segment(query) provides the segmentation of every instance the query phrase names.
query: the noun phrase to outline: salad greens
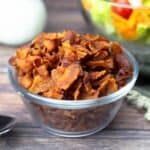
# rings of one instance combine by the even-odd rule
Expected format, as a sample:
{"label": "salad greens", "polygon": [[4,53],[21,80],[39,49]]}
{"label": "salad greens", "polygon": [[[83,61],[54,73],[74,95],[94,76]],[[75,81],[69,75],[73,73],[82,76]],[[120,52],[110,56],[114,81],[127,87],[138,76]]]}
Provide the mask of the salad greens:
{"label": "salad greens", "polygon": [[108,3],[102,0],[95,0],[94,3],[94,4],[91,10],[91,16],[93,21],[98,25],[103,26],[108,34],[113,34],[115,33],[115,29],[112,24],[111,21],[111,17],[110,13],[111,9],[111,5]]}
{"label": "salad greens", "polygon": [[91,16],[94,23],[98,25],[100,24],[103,25],[107,33],[112,34],[116,33],[115,32],[115,29],[112,24],[111,21],[111,17],[110,13],[111,9],[111,5],[108,3],[102,0],[95,0],[93,4],[93,6],[91,10]]}
{"label": "salad greens", "polygon": [[[132,6],[129,8],[113,5],[107,0],[82,0],[83,3],[87,3],[89,4],[91,3],[90,9],[89,13],[90,11],[91,18],[94,24],[107,34],[113,37],[129,41],[139,41],[147,43],[145,44],[150,44],[150,9],[145,9],[141,7],[143,6],[150,6],[150,0],[142,0],[142,3],[140,8],[133,7],[129,0],[109,0],[111,1],[117,3],[117,2],[122,4],[127,4]],[[128,12],[128,16],[124,15]]]}
{"label": "salad greens", "polygon": [[147,34],[148,29],[149,27],[147,25],[140,23],[137,25],[137,29],[136,33],[137,31],[137,36],[138,38],[142,38],[146,36]]}
{"label": "salad greens", "polygon": [[143,6],[150,6],[150,0],[143,0]]}

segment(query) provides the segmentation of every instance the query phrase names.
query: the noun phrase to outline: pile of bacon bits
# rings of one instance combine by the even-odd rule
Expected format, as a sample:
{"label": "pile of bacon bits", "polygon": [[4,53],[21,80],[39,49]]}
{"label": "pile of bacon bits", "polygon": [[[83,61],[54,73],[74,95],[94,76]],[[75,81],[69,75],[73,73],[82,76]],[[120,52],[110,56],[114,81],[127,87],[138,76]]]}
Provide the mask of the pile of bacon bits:
{"label": "pile of bacon bits", "polygon": [[11,65],[15,67],[17,74],[18,80],[21,86],[22,86],[31,92],[43,96],[51,98],[60,99],[74,100],[83,99],[88,99],[95,98],[110,94],[116,91],[121,87],[124,86],[132,75],[133,70],[131,65],[118,42],[110,42],[106,39],[98,35],[86,34],[80,34],[73,31],[68,30],[61,33],[43,33],[33,40],[31,44],[22,47],[17,50],[15,56],[12,56],[9,61]]}

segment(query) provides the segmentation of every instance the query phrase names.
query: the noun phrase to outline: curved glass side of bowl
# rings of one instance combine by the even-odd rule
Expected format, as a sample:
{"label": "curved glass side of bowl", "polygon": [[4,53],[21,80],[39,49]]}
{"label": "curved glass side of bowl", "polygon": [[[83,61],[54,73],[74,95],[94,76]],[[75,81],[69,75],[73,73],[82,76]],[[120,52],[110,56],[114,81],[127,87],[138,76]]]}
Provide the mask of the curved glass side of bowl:
{"label": "curved glass side of bowl", "polygon": [[123,100],[127,93],[131,90],[135,83],[138,76],[138,65],[135,59],[129,51],[124,50],[133,67],[133,75],[126,85],[114,93],[100,98],[87,100],[80,100],[76,101],[68,100],[57,100],[39,96],[31,93],[21,87],[17,81],[15,71],[11,66],[8,66],[8,72],[9,78],[13,86],[18,93],[22,98],[25,104],[29,110],[33,118],[37,123],[40,126],[46,131],[53,134],[65,137],[81,137],[90,135],[95,133],[101,130],[107,126],[113,119],[116,115],[120,108]]}

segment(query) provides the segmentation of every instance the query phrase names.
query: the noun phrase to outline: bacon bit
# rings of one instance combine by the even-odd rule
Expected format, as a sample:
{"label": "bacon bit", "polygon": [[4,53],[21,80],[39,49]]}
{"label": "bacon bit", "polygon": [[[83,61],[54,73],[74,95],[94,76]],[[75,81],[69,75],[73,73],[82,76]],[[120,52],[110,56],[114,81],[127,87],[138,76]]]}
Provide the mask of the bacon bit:
{"label": "bacon bit", "polygon": [[[25,46],[22,48],[18,49],[16,53],[16,57],[20,59],[25,59],[28,55],[30,51],[30,47],[26,46]],[[22,51],[22,49],[23,49],[23,50]]]}
{"label": "bacon bit", "polygon": [[101,79],[102,78],[98,79],[100,80],[94,81],[93,86],[98,88],[100,84],[104,81],[108,80],[113,77],[112,76],[111,74],[107,74]]}
{"label": "bacon bit", "polygon": [[115,92],[118,90],[118,86],[116,81],[115,78],[110,78],[107,86],[107,93],[106,91],[107,95]]}
{"label": "bacon bit", "polygon": [[80,92],[82,85],[82,84],[81,80],[79,80],[76,86],[77,86],[73,94],[74,100],[77,100],[79,98]]}
{"label": "bacon bit", "polygon": [[124,85],[127,81],[129,78],[130,77],[132,76],[132,71],[133,73],[132,67],[126,56],[124,55],[123,50],[119,44],[120,43],[114,42],[110,44],[112,45],[111,46],[112,52],[115,58],[115,60],[118,66],[118,71],[116,75],[116,79],[119,85],[120,86],[124,86]]}
{"label": "bacon bit", "polygon": [[31,62],[26,59],[16,59],[16,62],[15,63],[18,69],[25,73],[27,73],[31,71],[33,67],[33,66],[32,62]]}
{"label": "bacon bit", "polygon": [[87,39],[89,41],[107,41],[107,42],[109,41],[105,38],[99,35],[93,35],[88,33],[85,35],[85,39]]}
{"label": "bacon bit", "polygon": [[78,61],[78,58],[76,54],[73,50],[73,48],[68,41],[67,41],[63,43],[62,46],[61,50],[62,50],[63,57],[62,61],[66,60],[64,61],[67,62],[69,64],[73,63]]}
{"label": "bacon bit", "polygon": [[52,87],[50,91],[49,89],[49,91],[44,93],[44,96],[51,98],[58,99],[63,99],[64,95],[64,91],[63,91],[58,88]]}
{"label": "bacon bit", "polygon": [[36,75],[33,80],[31,87],[29,89],[30,92],[37,94],[48,91],[52,86],[52,82],[50,78],[44,78],[39,75]]}
{"label": "bacon bit", "polygon": [[95,93],[95,90],[94,90],[90,81],[90,76],[89,78],[88,72],[84,72],[83,83],[84,87],[86,92],[91,94]]}
{"label": "bacon bit", "polygon": [[51,52],[52,51],[56,48],[56,44],[54,40],[45,40],[44,42],[43,40],[43,45],[47,48],[47,52]]}
{"label": "bacon bit", "polygon": [[97,52],[94,56],[94,60],[104,60],[109,56],[109,52],[105,50],[101,50],[97,51]]}
{"label": "bacon bit", "polygon": [[79,45],[76,45],[72,48],[74,48],[74,53],[78,54],[77,55],[78,60],[80,60],[84,58],[89,55],[91,55],[91,52],[86,48]]}
{"label": "bacon bit", "polygon": [[47,69],[47,65],[42,65],[38,67],[37,70],[37,71],[39,74],[40,75],[44,77],[48,77],[49,73]]}
{"label": "bacon bit", "polygon": [[95,41],[94,43],[94,47],[99,50],[106,50],[107,48],[107,51],[110,47],[110,44],[106,41]]}
{"label": "bacon bit", "polygon": [[97,96],[102,95],[104,95],[106,93],[106,89],[109,82],[109,80],[103,80],[99,86],[99,87],[97,91]]}
{"label": "bacon bit", "polygon": [[126,56],[124,55],[123,50],[119,43],[117,42],[112,42],[111,45],[112,54],[114,55],[115,59],[115,60],[118,64],[119,68],[126,68],[130,70],[131,72],[132,68],[131,65]]}
{"label": "bacon bit", "polygon": [[73,43],[75,39],[76,34],[72,31],[69,30],[64,32],[64,36],[62,40],[63,42],[66,41],[70,41],[68,42]]}
{"label": "bacon bit", "polygon": [[109,69],[113,69],[114,66],[112,58],[110,58],[106,60],[99,60],[89,61],[87,64],[88,66],[94,69],[95,68],[102,68]]}
{"label": "bacon bit", "polygon": [[90,80],[96,80],[100,78],[106,74],[106,70],[102,70],[104,71],[94,72],[90,72],[89,75]]}
{"label": "bacon bit", "polygon": [[52,75],[52,80],[53,80],[56,86],[64,90],[67,90],[78,77],[80,75],[81,69],[80,65],[78,64],[71,64],[71,65],[65,68],[62,67],[62,66],[55,68],[57,69],[52,70],[51,77]]}
{"label": "bacon bit", "polygon": [[33,49],[31,50],[32,52],[33,57],[34,56],[38,56],[39,55],[40,57],[41,53],[41,50],[39,49]]}
{"label": "bacon bit", "polygon": [[18,79],[19,83],[25,88],[30,88],[30,86],[31,86],[33,81],[32,77],[28,74],[23,75],[25,76],[19,76]]}

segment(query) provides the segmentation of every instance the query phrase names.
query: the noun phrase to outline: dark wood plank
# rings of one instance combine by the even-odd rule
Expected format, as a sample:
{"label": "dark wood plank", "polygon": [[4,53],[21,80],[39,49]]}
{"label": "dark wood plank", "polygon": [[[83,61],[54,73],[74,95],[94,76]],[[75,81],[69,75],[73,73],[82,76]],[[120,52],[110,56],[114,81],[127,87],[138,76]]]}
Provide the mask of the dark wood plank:
{"label": "dark wood plank", "polygon": [[6,139],[8,140],[2,139],[0,141],[0,145],[3,150],[15,150],[13,149],[21,150],[42,150],[40,149],[47,150],[102,150],[100,149],[105,150],[149,150],[150,144],[149,140],[143,140],[133,139],[131,143],[131,139],[107,139],[95,139],[97,140],[90,138],[81,139],[55,138],[38,138],[38,139],[35,137],[18,137],[12,138],[14,137],[10,137]]}
{"label": "dark wood plank", "polygon": [[2,72],[6,72],[6,68],[8,63],[8,58],[9,60],[10,56],[12,56],[15,51],[16,48],[12,48],[9,46],[0,45],[0,74]]}

